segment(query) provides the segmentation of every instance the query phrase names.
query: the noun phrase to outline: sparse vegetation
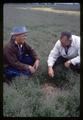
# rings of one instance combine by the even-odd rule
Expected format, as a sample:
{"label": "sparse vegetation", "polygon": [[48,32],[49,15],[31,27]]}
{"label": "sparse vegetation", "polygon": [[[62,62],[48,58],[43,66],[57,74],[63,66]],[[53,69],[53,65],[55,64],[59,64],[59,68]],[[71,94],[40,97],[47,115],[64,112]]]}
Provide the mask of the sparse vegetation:
{"label": "sparse vegetation", "polygon": [[[28,33],[28,38],[27,42],[36,50],[40,57],[40,66],[38,70],[34,75],[29,78],[27,76],[23,76],[17,77],[12,80],[12,82],[11,86],[8,86],[5,82],[3,85],[3,112],[4,116],[9,117],[61,117],[79,117],[80,115],[80,75],[76,73],[69,69],[69,70],[65,69],[63,65],[61,64],[57,66],[57,69],[56,74],[54,78],[48,78],[47,73],[47,59],[51,49],[52,49],[55,43],[59,38],[60,32],[67,30],[72,32],[73,34],[80,35],[80,15],[60,13],[55,13],[43,11],[36,11],[28,9],[22,10],[24,9],[16,9],[21,6],[23,6],[21,5],[5,4],[4,7],[4,44],[9,38],[9,33],[10,33],[13,26],[20,25],[24,25],[28,28],[29,32]],[[25,6],[27,7],[27,5],[24,5]]]}

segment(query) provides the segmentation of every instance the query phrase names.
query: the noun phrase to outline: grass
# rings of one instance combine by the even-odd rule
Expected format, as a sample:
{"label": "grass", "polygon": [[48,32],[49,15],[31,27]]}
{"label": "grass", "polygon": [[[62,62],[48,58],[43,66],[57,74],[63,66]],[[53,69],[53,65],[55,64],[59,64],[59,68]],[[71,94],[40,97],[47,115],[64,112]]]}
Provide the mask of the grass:
{"label": "grass", "polygon": [[[21,6],[23,5],[4,4],[4,43],[8,41],[9,37],[9,33],[10,33],[13,26],[20,25],[25,25],[28,29],[29,30],[28,34],[28,38],[27,42],[35,49],[37,53],[40,57],[40,66],[38,70],[34,75],[29,78],[25,76],[17,77],[13,79],[11,86],[8,86],[5,82],[3,85],[3,112],[4,116],[13,117],[42,117],[79,117],[80,115],[80,75],[76,73],[69,69],[69,70],[65,69],[63,65],[61,65],[57,66],[57,70],[56,74],[54,78],[49,78],[47,74],[47,59],[51,49],[52,49],[55,43],[59,38],[60,33],[63,31],[67,30],[72,32],[73,34],[80,35],[80,16],[78,13],[77,15],[73,14],[58,13],[43,11],[38,11],[27,9],[16,9]],[[27,4],[23,6],[27,7]]]}

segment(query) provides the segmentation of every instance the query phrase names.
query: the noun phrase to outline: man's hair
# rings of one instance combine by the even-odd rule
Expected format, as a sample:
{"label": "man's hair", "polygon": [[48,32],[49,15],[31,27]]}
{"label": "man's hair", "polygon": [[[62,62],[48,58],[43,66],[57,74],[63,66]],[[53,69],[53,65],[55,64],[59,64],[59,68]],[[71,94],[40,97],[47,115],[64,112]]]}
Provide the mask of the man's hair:
{"label": "man's hair", "polygon": [[67,36],[68,39],[71,38],[71,32],[61,32],[61,34],[60,39],[61,39],[65,36]]}

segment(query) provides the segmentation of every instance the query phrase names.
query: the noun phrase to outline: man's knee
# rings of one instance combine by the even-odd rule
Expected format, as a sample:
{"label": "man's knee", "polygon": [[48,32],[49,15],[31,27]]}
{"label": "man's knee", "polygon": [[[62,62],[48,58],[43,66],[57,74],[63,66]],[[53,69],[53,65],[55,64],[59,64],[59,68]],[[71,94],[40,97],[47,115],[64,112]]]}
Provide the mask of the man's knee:
{"label": "man's knee", "polygon": [[54,65],[55,66],[61,63],[63,63],[67,61],[67,59],[61,56],[59,57],[58,57]]}

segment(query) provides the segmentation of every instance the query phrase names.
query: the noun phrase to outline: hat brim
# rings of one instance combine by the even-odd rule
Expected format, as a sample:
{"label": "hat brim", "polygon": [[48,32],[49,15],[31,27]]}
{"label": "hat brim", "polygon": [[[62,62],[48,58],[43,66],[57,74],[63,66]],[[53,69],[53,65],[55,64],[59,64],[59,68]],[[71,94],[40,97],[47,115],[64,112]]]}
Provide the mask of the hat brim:
{"label": "hat brim", "polygon": [[28,33],[27,30],[26,32],[16,33],[10,33],[11,37],[13,35],[19,35],[23,34]]}

